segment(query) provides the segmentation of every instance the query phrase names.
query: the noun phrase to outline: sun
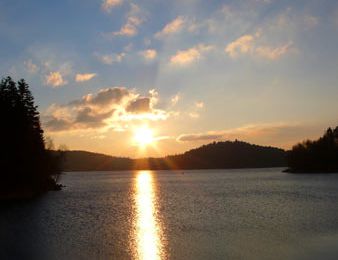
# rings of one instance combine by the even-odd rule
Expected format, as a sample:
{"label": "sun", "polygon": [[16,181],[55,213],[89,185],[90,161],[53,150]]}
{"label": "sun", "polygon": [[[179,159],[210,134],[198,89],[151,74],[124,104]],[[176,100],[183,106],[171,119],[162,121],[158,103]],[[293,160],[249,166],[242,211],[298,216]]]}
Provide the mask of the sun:
{"label": "sun", "polygon": [[147,126],[144,126],[137,128],[134,130],[134,134],[133,139],[135,143],[136,144],[141,147],[144,147],[148,145],[153,143],[155,141],[154,136],[153,130],[147,127]]}

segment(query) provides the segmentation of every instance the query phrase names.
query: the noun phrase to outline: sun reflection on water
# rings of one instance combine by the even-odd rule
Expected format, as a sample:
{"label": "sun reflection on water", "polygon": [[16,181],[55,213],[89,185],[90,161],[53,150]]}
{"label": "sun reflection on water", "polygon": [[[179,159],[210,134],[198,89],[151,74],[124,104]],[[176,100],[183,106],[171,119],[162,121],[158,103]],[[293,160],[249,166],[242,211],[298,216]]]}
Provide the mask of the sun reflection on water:
{"label": "sun reflection on water", "polygon": [[164,258],[163,246],[161,242],[161,226],[156,213],[156,199],[154,187],[153,177],[151,171],[140,171],[136,178],[136,193],[135,191],[136,213],[137,218],[136,221],[136,235],[135,233],[137,244],[137,258],[141,260],[155,260]]}

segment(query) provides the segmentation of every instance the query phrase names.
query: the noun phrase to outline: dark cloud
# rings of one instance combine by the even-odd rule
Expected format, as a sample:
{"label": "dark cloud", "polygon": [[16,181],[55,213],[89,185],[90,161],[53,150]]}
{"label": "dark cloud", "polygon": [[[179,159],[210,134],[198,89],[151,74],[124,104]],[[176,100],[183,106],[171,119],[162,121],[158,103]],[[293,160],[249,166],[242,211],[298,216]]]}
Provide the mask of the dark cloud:
{"label": "dark cloud", "polygon": [[151,111],[151,102],[150,98],[146,97],[141,97],[143,98],[139,98],[129,103],[126,109],[127,112],[136,113],[146,113]]}
{"label": "dark cloud", "polygon": [[98,106],[107,105],[114,103],[120,103],[124,97],[127,97],[131,95],[130,91],[123,87],[112,87],[114,88],[110,88],[102,89],[95,95],[90,94],[86,95],[79,100],[75,100],[69,103],[69,105],[85,105],[85,104]]}
{"label": "dark cloud", "polygon": [[77,112],[76,118],[74,122],[74,123],[78,123],[83,125],[84,126],[93,126],[98,127],[102,126],[103,121],[106,119],[110,118],[113,114],[115,110],[113,110],[103,113],[98,113],[94,111],[91,108],[87,107],[86,107]]}
{"label": "dark cloud", "polygon": [[71,127],[71,123],[63,119],[57,118],[54,116],[49,116],[45,118],[45,124],[44,124],[49,130],[54,131],[62,131],[70,128]]}
{"label": "dark cloud", "polygon": [[154,91],[150,92],[149,91],[150,97],[142,97],[138,94],[123,87],[114,87],[100,90],[96,93],[86,95],[65,105],[52,105],[49,109],[49,113],[44,120],[46,128],[51,131],[62,131],[76,129],[84,129],[101,128],[106,126],[112,128],[114,127],[114,121],[118,123],[121,120],[139,119],[158,120],[166,118],[166,114],[165,111],[153,109],[154,100],[156,99],[156,95],[154,95]]}

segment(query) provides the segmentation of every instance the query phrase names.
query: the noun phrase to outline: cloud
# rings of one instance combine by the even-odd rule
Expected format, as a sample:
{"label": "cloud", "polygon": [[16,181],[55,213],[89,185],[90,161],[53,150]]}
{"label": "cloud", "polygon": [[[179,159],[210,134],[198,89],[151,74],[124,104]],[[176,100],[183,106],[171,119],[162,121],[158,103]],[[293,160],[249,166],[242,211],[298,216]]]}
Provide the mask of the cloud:
{"label": "cloud", "polygon": [[127,53],[122,52],[120,53],[110,54],[100,55],[96,55],[99,61],[103,63],[108,65],[112,65],[114,63],[118,63],[122,62],[126,54]]}
{"label": "cloud", "polygon": [[179,16],[164,26],[161,31],[158,32],[153,36],[158,39],[163,39],[168,36],[177,34],[183,32],[196,33],[198,32],[205,27],[205,22],[203,21],[199,21],[195,18],[188,17],[184,16]]}
{"label": "cloud", "polygon": [[50,72],[45,78],[45,84],[48,85],[49,85],[55,88],[62,86],[68,83],[64,80],[62,74],[60,72],[56,71],[57,72]]}
{"label": "cloud", "polygon": [[33,60],[28,60],[24,62],[25,67],[28,72],[32,74],[34,74],[38,72],[39,70],[39,69],[38,65],[35,64],[31,61]]}
{"label": "cloud", "polygon": [[289,51],[292,45],[292,43],[290,42],[278,47],[273,48],[268,46],[257,47],[255,50],[255,53],[259,56],[268,59],[272,60],[276,60],[278,59]]}
{"label": "cloud", "polygon": [[48,116],[47,118],[46,116],[47,122],[44,124],[47,129],[54,132],[61,131],[71,128],[71,122],[63,119],[62,118],[58,118],[53,116]]}
{"label": "cloud", "polygon": [[212,141],[221,139],[223,136],[224,135],[210,132],[208,133],[190,134],[184,134],[180,135],[177,139],[177,141],[182,142],[199,141]]}
{"label": "cloud", "polygon": [[146,97],[142,97],[144,98],[139,98],[129,103],[127,107],[126,106],[126,110],[127,112],[136,113],[145,113],[150,111],[151,110],[150,103],[150,98]]}
{"label": "cloud", "polygon": [[236,40],[227,45],[226,49],[225,47],[225,52],[229,54],[229,56],[233,57],[233,58],[238,56],[240,52],[241,53],[247,53],[251,51],[253,47],[253,45],[254,37],[251,35],[246,35],[242,36]]}
{"label": "cloud", "polygon": [[113,8],[117,6],[122,4],[124,2],[121,0],[104,0],[101,5],[102,10],[109,13]]}
{"label": "cloud", "polygon": [[251,124],[236,128],[220,131],[210,131],[203,133],[182,134],[175,139],[179,142],[194,142],[198,141],[203,142],[217,141],[228,140],[233,140],[237,139],[249,142],[262,144],[263,145],[272,145],[289,148],[303,138],[304,131],[305,132],[313,134],[314,130],[319,131],[312,126],[298,123],[267,123],[263,124]]}
{"label": "cloud", "polygon": [[112,87],[99,90],[97,93],[84,95],[82,98],[72,101],[64,105],[53,105],[48,108],[43,118],[44,126],[51,132],[75,130],[100,129],[121,129],[121,123],[133,120],[165,120],[170,115],[166,111],[155,108],[158,98],[158,93],[153,90],[149,91],[149,96],[143,96],[135,92],[124,87]]}
{"label": "cloud", "polygon": [[88,73],[84,74],[76,74],[75,79],[76,82],[82,82],[90,80],[96,76],[96,73]]}
{"label": "cloud", "polygon": [[200,117],[200,114],[196,112],[192,112],[188,113],[188,116],[194,119],[196,119]]}
{"label": "cloud", "polygon": [[141,52],[140,53],[141,56],[143,56],[143,58],[147,60],[151,60],[155,59],[157,55],[157,51],[154,49],[148,49],[146,50],[145,50]]}
{"label": "cloud", "polygon": [[304,18],[304,23],[306,27],[307,25],[307,28],[312,28],[316,27],[319,23],[319,18],[315,16],[311,15],[305,15]]}
{"label": "cloud", "polygon": [[228,44],[225,49],[225,52],[232,58],[236,58],[243,54],[249,54],[253,56],[259,57],[272,60],[276,60],[290,51],[292,46],[292,42],[285,43],[277,47],[273,47],[268,45],[264,45],[257,43],[257,39],[261,37],[261,32],[258,32],[254,35],[245,35]]}
{"label": "cloud", "polygon": [[204,102],[200,101],[197,101],[195,104],[196,108],[202,109],[203,107],[204,109]]}
{"label": "cloud", "polygon": [[124,36],[131,37],[137,34],[138,32],[138,27],[143,23],[145,19],[140,8],[136,4],[132,3],[130,5],[130,10],[127,15],[127,19],[126,23],[122,26],[120,30],[112,33],[114,37],[115,36]]}
{"label": "cloud", "polygon": [[171,104],[174,106],[177,104],[180,99],[181,98],[179,94],[177,94],[171,98]]}
{"label": "cloud", "polygon": [[94,128],[101,127],[104,125],[104,120],[107,119],[113,115],[114,111],[113,109],[109,111],[99,113],[92,108],[88,107],[80,108],[76,116],[75,122],[79,124],[85,124],[83,125],[94,127]]}
{"label": "cloud", "polygon": [[186,50],[178,51],[175,55],[170,58],[170,63],[174,65],[189,65],[198,60],[202,58],[203,54],[209,51],[214,47],[210,45],[199,44],[191,48]]}
{"label": "cloud", "polygon": [[176,33],[181,31],[186,21],[186,20],[183,16],[179,16],[164,26],[162,30],[159,32],[155,34],[156,39],[157,38],[160,38],[164,36]]}
{"label": "cloud", "polygon": [[99,90],[96,94],[90,94],[84,95],[81,99],[70,102],[70,105],[74,105],[78,106],[80,105],[99,106],[105,106],[110,104],[113,103],[119,104],[125,96],[126,97],[130,97],[131,93],[130,91],[123,87],[111,87],[113,88],[108,88]]}

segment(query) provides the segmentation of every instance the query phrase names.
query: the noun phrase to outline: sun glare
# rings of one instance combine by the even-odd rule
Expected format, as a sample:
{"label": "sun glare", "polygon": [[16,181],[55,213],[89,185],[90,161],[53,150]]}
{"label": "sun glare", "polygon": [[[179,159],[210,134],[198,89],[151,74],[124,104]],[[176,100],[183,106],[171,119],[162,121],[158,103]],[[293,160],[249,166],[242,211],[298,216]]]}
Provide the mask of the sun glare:
{"label": "sun glare", "polygon": [[135,196],[137,221],[136,222],[136,239],[137,243],[136,256],[135,258],[141,260],[156,260],[165,259],[165,252],[163,244],[162,224],[157,215],[159,210],[156,208],[157,202],[155,187],[155,183],[151,172],[147,171],[140,171],[137,176],[136,181],[136,187]]}
{"label": "sun glare", "polygon": [[134,141],[138,146],[143,147],[148,145],[154,142],[154,139],[153,130],[145,126],[138,128],[135,129],[134,134]]}

